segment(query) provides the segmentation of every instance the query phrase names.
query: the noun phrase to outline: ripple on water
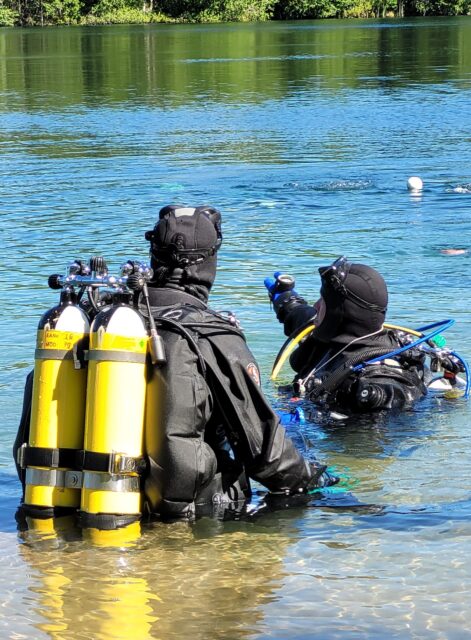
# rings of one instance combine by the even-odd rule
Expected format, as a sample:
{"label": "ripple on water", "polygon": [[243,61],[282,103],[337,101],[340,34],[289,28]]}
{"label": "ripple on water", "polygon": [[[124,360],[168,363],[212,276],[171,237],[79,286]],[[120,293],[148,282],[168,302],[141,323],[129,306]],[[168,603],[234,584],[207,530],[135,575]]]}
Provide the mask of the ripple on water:
{"label": "ripple on water", "polygon": [[334,191],[356,191],[368,189],[374,186],[373,181],[364,179],[338,179],[319,184],[313,183],[306,183],[296,182],[288,183],[286,186],[296,190],[305,191],[336,192]]}
{"label": "ripple on water", "polygon": [[458,185],[454,187],[450,187],[445,190],[449,193],[467,194],[471,194],[471,182],[470,184],[466,184]]}

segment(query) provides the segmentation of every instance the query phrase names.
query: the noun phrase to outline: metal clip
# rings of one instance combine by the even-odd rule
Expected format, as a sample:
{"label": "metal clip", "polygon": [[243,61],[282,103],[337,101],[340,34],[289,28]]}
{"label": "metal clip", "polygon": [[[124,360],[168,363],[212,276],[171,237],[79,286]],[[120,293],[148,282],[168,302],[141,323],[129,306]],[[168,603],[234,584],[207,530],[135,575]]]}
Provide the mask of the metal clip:
{"label": "metal clip", "polygon": [[[120,456],[120,454],[116,454],[116,452],[112,452],[109,456],[108,467],[108,472],[109,474],[113,474],[117,473],[115,469],[116,469],[117,462],[116,455]],[[118,459],[118,465],[119,463],[119,457]]]}
{"label": "metal clip", "polygon": [[25,467],[24,461],[26,452],[26,448],[30,445],[26,442],[21,445],[21,447],[17,450],[17,454],[16,459],[17,463],[21,469],[24,469]]}
{"label": "metal clip", "polygon": [[116,452],[112,452],[109,457],[108,473],[112,474],[119,474],[134,473],[137,471],[136,464],[136,459],[132,457],[122,453]]}

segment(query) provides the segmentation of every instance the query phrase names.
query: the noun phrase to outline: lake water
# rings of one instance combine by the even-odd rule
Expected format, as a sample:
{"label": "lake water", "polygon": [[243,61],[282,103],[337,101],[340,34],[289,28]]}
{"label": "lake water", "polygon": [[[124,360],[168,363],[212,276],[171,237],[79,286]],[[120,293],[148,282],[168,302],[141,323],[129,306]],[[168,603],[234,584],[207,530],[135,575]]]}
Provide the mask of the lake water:
{"label": "lake water", "polygon": [[[390,285],[389,321],[413,327],[452,317],[457,322],[446,333],[448,344],[471,359],[470,279],[471,263],[471,18],[342,21],[200,26],[124,26],[97,28],[0,29],[0,196],[3,264],[0,274],[1,353],[0,513],[0,638],[23,639],[261,639],[409,638],[459,640],[471,637],[471,465],[470,408],[463,399],[430,398],[403,415],[341,426],[313,421],[289,428],[298,445],[331,465],[343,477],[339,488],[307,507],[279,510],[237,522],[203,518],[195,524],[154,525],[114,547],[112,540],[83,536],[63,521],[54,528],[17,533],[14,515],[20,493],[10,452],[21,410],[24,375],[32,367],[37,320],[58,298],[46,285],[49,273],[63,272],[71,260],[104,254],[113,272],[129,257],[147,259],[144,231],[152,227],[159,208],[168,203],[213,204],[222,210],[225,234],[212,306],[237,312],[261,367],[267,395],[280,406],[268,373],[284,337],[267,301],[262,279],[279,269],[296,275],[298,291],[315,301],[319,287],[317,269],[342,254],[377,267]],[[425,188],[420,195],[408,193],[406,182],[411,175],[421,175]],[[458,256],[442,252],[454,247],[468,250]],[[351,509],[355,501],[377,506]]]}

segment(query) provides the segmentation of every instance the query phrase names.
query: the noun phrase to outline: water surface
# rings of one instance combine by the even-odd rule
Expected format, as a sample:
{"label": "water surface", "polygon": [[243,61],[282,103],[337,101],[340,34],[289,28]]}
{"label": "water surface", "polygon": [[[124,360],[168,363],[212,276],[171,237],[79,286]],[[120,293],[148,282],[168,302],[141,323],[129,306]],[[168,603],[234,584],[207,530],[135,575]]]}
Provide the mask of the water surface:
{"label": "water surface", "polygon": [[[32,367],[37,319],[58,297],[46,287],[48,274],[63,271],[70,260],[103,254],[115,271],[126,258],[147,258],[143,232],[153,226],[158,209],[169,202],[216,205],[223,212],[224,240],[212,306],[237,312],[262,370],[265,390],[278,406],[281,402],[268,379],[271,365],[283,338],[262,286],[263,278],[279,269],[295,274],[299,291],[313,301],[319,290],[317,269],[342,254],[380,269],[390,286],[389,321],[415,327],[450,317],[457,322],[447,333],[448,343],[471,359],[470,283],[471,85],[471,18],[375,21],[326,21],[251,25],[149,26],[0,30],[0,191],[3,255],[0,293],[2,366],[0,407],[5,421],[0,437],[2,576],[0,580],[1,638],[252,638],[471,638],[468,610],[471,579],[471,514],[470,411],[464,401],[429,398],[408,413],[344,425],[312,420],[301,428],[294,423],[289,431],[307,455],[319,455],[343,477],[340,488],[306,508],[280,509],[230,523],[206,516],[194,525],[155,525],[115,547],[101,537],[86,537],[63,521],[52,530],[17,532],[14,514],[20,495],[10,451],[19,418],[25,373]],[[407,192],[406,181],[410,175],[421,175],[426,186],[420,196]],[[459,247],[468,251],[454,257],[441,251]],[[350,509],[353,501],[375,505],[370,509]]]}

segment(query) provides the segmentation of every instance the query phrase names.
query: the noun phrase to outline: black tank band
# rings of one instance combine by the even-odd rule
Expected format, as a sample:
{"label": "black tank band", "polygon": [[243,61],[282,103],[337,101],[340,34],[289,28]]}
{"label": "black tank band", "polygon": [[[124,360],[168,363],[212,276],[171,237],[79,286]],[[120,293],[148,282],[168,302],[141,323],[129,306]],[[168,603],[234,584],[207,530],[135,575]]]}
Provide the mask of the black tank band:
{"label": "black tank band", "polygon": [[17,462],[21,468],[32,466],[50,468],[63,468],[76,469],[76,458],[77,450],[65,448],[54,448],[32,447],[25,443],[23,446],[18,449],[17,456]]}
{"label": "black tank band", "polygon": [[112,350],[90,350],[88,353],[88,361],[105,362],[109,361],[118,362],[123,362],[144,364],[146,361],[146,353],[139,353],[122,351]]}
{"label": "black tank band", "polygon": [[35,360],[68,360],[74,359],[74,355],[72,350],[49,349],[45,349],[37,348],[35,351]]}

